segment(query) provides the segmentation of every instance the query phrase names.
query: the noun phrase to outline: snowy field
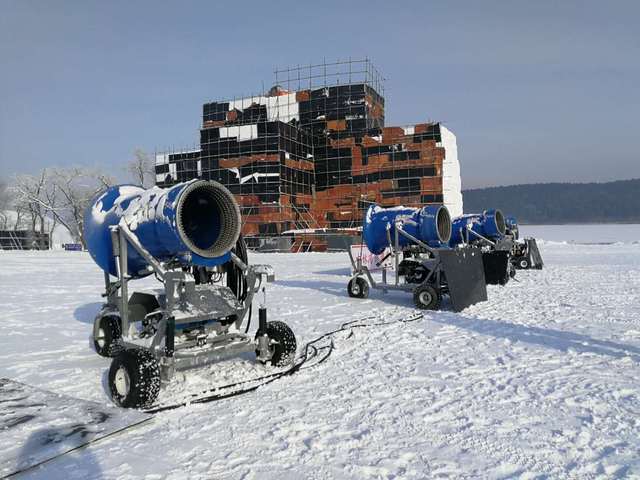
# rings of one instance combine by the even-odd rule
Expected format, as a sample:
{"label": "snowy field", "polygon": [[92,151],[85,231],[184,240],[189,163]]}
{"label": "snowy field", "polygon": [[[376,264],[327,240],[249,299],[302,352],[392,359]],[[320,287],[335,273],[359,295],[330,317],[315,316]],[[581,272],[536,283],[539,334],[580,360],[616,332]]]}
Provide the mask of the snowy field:
{"label": "snowy field", "polygon": [[522,236],[531,236],[537,238],[541,238],[548,241],[556,241],[581,244],[631,243],[640,241],[640,225],[636,224],[585,224],[581,225],[520,225],[520,231]]}
{"label": "snowy field", "polygon": [[[521,273],[505,287],[489,286],[489,301],[457,312],[427,312],[421,321],[367,329],[335,336],[335,350],[328,361],[241,397],[160,413],[149,423],[58,459],[23,477],[46,479],[104,478],[115,479],[292,479],[561,478],[640,478],[640,225],[625,234],[624,242],[610,245],[580,245],[556,241],[602,242],[568,226],[551,234],[522,227],[523,232],[549,238],[540,247],[546,270]],[[92,322],[101,302],[102,274],[85,252],[0,252],[0,287],[1,323],[0,376],[79,398],[110,404],[104,383],[109,361],[94,354],[89,343]],[[351,320],[372,316],[387,320],[415,314],[409,294],[373,292],[368,300],[349,299],[345,289],[349,271],[346,254],[305,254],[251,254],[250,262],[273,264],[278,278],[268,291],[271,320],[285,320],[295,331],[300,345]],[[179,376],[159,400],[266,373],[247,356]],[[143,280],[138,288],[154,286],[152,280]]]}

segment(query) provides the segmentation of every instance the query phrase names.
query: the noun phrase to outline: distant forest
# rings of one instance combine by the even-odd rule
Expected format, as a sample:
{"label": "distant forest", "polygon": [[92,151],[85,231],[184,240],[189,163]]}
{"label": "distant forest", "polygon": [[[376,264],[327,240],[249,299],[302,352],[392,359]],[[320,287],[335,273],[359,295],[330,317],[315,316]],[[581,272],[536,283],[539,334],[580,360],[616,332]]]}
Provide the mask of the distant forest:
{"label": "distant forest", "polygon": [[539,224],[586,223],[617,222],[622,223],[640,223],[640,179],[601,183],[558,183],[530,184],[474,189],[463,191],[464,209],[465,213],[475,213],[490,208],[500,208],[506,215],[515,216],[519,223]]}

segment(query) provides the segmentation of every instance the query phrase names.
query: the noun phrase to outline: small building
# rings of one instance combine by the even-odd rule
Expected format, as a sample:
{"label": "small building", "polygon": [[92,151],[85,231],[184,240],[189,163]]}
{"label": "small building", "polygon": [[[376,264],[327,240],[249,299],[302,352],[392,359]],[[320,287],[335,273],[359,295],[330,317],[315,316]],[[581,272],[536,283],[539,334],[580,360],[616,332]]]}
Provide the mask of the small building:
{"label": "small building", "polygon": [[50,234],[41,233],[31,230],[0,230],[0,250],[47,250],[51,248]]}

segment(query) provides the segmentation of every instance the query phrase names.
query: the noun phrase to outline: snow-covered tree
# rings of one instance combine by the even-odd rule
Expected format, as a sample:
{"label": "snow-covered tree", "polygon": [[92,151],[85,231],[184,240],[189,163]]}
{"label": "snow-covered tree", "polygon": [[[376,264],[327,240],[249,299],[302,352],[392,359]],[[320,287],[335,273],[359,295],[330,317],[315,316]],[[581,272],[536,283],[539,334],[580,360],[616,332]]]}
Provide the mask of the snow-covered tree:
{"label": "snow-covered tree", "polygon": [[[16,194],[14,198],[14,206],[19,218],[24,220],[28,229],[42,234],[46,234],[50,233],[46,220],[49,208],[42,200],[45,196],[45,191],[50,187],[49,182],[49,171],[45,168],[36,176],[26,175],[16,176],[13,188]],[[15,227],[16,229],[21,222],[17,221]]]}
{"label": "snow-covered tree", "polygon": [[74,238],[85,246],[83,235],[83,218],[85,209],[94,196],[115,183],[113,178],[95,169],[91,169],[74,167],[65,169],[55,169],[53,175],[53,182],[59,201],[59,207],[51,211],[57,220],[67,228]]}
{"label": "snow-covered tree", "polygon": [[154,164],[150,156],[141,149],[138,148],[133,151],[134,158],[127,163],[127,171],[131,178],[134,184],[147,188],[153,186],[155,182],[155,173]]}
{"label": "snow-covered tree", "polygon": [[4,179],[0,179],[0,230],[6,230],[8,227],[9,221],[10,199],[10,194],[8,190],[6,181]]}
{"label": "snow-covered tree", "polygon": [[83,230],[83,218],[84,212],[90,201],[97,193],[114,184],[114,179],[98,170],[78,167],[64,168],[44,169],[39,176],[24,176],[16,177],[13,188],[16,194],[17,204],[27,209],[36,224],[43,226],[45,216],[52,219],[51,225],[61,224],[68,229],[74,239],[84,245]]}

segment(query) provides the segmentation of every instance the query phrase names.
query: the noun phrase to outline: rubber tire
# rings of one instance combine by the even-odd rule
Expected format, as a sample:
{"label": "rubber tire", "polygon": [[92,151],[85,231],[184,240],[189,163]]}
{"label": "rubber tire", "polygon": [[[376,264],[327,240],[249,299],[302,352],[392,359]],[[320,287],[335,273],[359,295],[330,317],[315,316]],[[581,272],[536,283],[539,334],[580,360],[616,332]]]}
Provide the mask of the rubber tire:
{"label": "rubber tire", "polygon": [[[441,295],[439,291],[430,285],[422,285],[415,289],[413,297],[415,306],[420,309],[427,310],[435,310],[439,309],[441,302]],[[421,298],[427,291],[430,296],[430,300],[427,302],[423,301],[426,299]]]}
{"label": "rubber tire", "polygon": [[[114,402],[122,408],[146,408],[151,406],[158,396],[161,385],[160,370],[157,360],[149,351],[136,348],[124,350],[113,359],[109,371],[108,379],[111,396]],[[129,390],[126,395],[122,395],[116,390],[115,380],[116,374],[121,367],[125,370],[129,378]]]}
{"label": "rubber tire", "polygon": [[367,282],[364,278],[360,277],[355,277],[350,280],[347,287],[348,295],[353,298],[367,298],[369,294],[369,286]]}
{"label": "rubber tire", "polygon": [[[406,277],[407,279],[407,283],[421,284],[425,281],[428,276],[430,272],[423,266],[419,266],[413,271],[411,275]],[[419,274],[415,273],[419,271]]]}
{"label": "rubber tire", "polygon": [[521,270],[522,269],[527,269],[530,267],[529,262],[526,258],[523,258],[519,260],[518,264]]}
{"label": "rubber tire", "polygon": [[[294,334],[290,327],[285,323],[280,321],[267,322],[266,333],[270,340],[274,340],[279,343],[273,345],[274,351],[270,361],[273,366],[278,367],[289,365],[294,360],[297,347],[297,342]],[[256,355],[259,355],[259,351],[256,349]],[[256,341],[258,337],[258,333],[256,333]]]}
{"label": "rubber tire", "polygon": [[122,336],[121,331],[121,325],[119,317],[112,315],[107,315],[100,318],[99,327],[104,331],[104,345],[101,347],[96,339],[93,340],[95,351],[101,356],[109,358],[114,357],[122,351],[122,346],[120,340]]}

